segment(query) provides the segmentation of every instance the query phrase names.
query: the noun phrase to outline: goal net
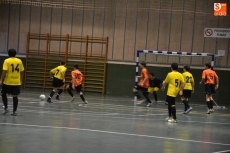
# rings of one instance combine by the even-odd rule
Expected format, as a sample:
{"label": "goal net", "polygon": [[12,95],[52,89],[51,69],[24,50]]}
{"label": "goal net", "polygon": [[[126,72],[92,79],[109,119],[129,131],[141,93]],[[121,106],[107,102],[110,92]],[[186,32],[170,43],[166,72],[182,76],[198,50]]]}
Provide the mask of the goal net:
{"label": "goal net", "polygon": [[[205,53],[196,53],[178,52],[160,51],[138,50],[137,52],[136,65],[136,76],[140,74],[140,70],[138,66],[140,61],[145,61],[147,64],[147,66],[149,73],[154,73],[155,77],[162,80],[163,81],[168,73],[171,72],[171,63],[178,63],[179,68],[178,69],[179,72],[183,73],[183,69],[184,65],[187,65],[191,67],[190,71],[194,78],[195,82],[195,91],[196,92],[192,93],[192,97],[188,100],[191,105],[206,105],[206,103],[204,91],[204,84],[200,85],[199,83],[201,79],[202,72],[204,68],[205,63],[211,63],[213,69],[214,67],[220,65],[220,58],[217,58],[217,56],[213,54]],[[166,94],[167,90],[163,91],[159,90],[157,93],[158,97],[158,102],[160,102],[164,103],[166,98]],[[218,89],[217,92],[213,96],[215,101],[218,102]],[[181,104],[180,97],[181,96],[177,96],[176,101],[176,102]],[[150,94],[149,96],[152,102],[154,102],[154,97]],[[135,82],[135,86],[137,86],[138,80],[136,77]]]}

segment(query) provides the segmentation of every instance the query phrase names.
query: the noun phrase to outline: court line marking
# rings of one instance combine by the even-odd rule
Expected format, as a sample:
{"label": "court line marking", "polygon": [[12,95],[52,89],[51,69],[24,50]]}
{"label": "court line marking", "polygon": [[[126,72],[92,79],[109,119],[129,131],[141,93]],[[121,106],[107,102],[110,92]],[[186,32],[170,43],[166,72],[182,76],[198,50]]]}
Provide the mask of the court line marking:
{"label": "court line marking", "polygon": [[[140,111],[147,110],[146,107],[131,106],[121,105],[107,104],[97,103],[93,102],[95,103],[90,103],[90,106],[94,106],[90,108],[94,108],[102,106],[112,106],[108,109],[114,109],[118,108],[123,107],[124,110],[124,107],[130,109],[134,109],[135,107],[135,111]],[[150,110],[159,111],[164,111],[168,109],[163,108],[156,108],[152,107],[151,109],[150,107]],[[47,103],[44,101],[38,101],[36,102],[22,102],[20,103],[28,104],[39,103],[37,104],[42,103]],[[59,101],[54,103],[59,104],[63,104],[68,103],[70,102],[68,101]],[[207,114],[201,113],[199,113],[195,111],[193,111],[193,115],[194,113],[196,114],[205,115]],[[214,113],[220,116],[224,116],[222,114],[216,113]],[[177,112],[183,112],[183,110],[177,110]],[[69,103],[71,104],[75,104],[77,103]],[[79,103],[78,101],[77,105],[78,103],[80,104],[82,103]],[[121,110],[123,109],[118,109]],[[137,109],[139,110],[136,110]]]}
{"label": "court line marking", "polygon": [[[95,103],[89,103],[92,104],[100,105],[104,106],[102,105],[109,106],[120,107],[125,106],[126,108],[130,108],[130,109],[135,107],[136,108],[144,109],[146,108],[141,106],[143,105],[140,105],[129,106],[121,105],[108,104],[104,103],[97,103],[93,102]],[[59,102],[54,102],[57,103],[62,104],[71,102],[69,101],[57,101]],[[157,108],[153,108],[153,107],[149,109],[154,110],[166,110],[168,109]],[[39,101],[35,102],[21,102],[24,103],[32,103],[47,102],[45,101]],[[27,100],[38,100],[35,98],[30,98]],[[203,115],[203,113],[198,113],[198,112],[195,114],[199,114]],[[178,112],[183,112],[183,110],[179,110]],[[96,99],[97,101],[97,98],[90,98],[92,99]],[[217,113],[214,114],[219,114],[221,117],[221,114]],[[26,97],[25,99],[27,99]],[[195,112],[194,110],[193,112]]]}
{"label": "court line marking", "polygon": [[[104,109],[100,107],[106,107],[108,106],[107,110],[117,110],[121,111],[126,110],[131,110],[136,112],[140,112],[147,111],[147,110],[151,111],[166,112],[167,110],[168,109],[160,108],[149,108],[151,109],[144,107],[138,107],[122,105],[105,104],[97,103],[93,103],[86,106],[89,108],[96,109],[96,108],[100,109]],[[29,104],[34,103],[38,104],[42,103],[46,104],[46,102],[23,102],[23,104]],[[206,116],[208,114],[204,113],[200,113],[196,111],[193,111],[193,114],[204,115]],[[230,116],[229,114],[225,114],[215,113],[216,115],[221,116]],[[66,101],[61,101],[63,102],[56,102],[56,104],[59,104],[68,103],[70,102]],[[79,104],[78,106],[80,107],[82,106],[79,106],[80,105],[83,103],[70,103],[72,105],[75,105]],[[177,110],[178,113],[183,112],[183,110]],[[39,108],[44,108],[43,106],[39,106]],[[20,105],[23,107],[28,107],[26,106]],[[81,107],[87,108],[83,106]],[[51,109],[56,109],[54,108],[53,108]],[[52,105],[51,103],[50,105]],[[54,105],[56,106],[58,105]]]}
{"label": "court line marking", "polygon": [[109,131],[96,130],[90,129],[73,128],[67,127],[48,126],[37,125],[21,124],[5,123],[0,123],[0,125],[7,125],[20,126],[29,127],[46,128],[61,129],[74,130],[85,131],[101,133],[114,134],[118,135],[133,136],[138,137],[153,138],[162,139],[171,140],[187,142],[197,143],[210,144],[215,145],[230,146],[230,144],[221,143],[213,142],[200,141],[194,140],[189,140],[173,138],[167,137],[163,137],[148,135],[142,135],[129,133],[125,133]]}
{"label": "court line marking", "polygon": [[[57,115],[55,114],[64,115],[80,115],[96,117],[107,116],[107,117],[113,115],[128,116],[134,116],[134,118],[138,117],[145,116],[149,116],[150,114],[144,115],[137,115],[127,114],[113,113],[109,112],[101,113],[95,111],[93,112],[83,112],[85,111],[79,112],[56,112],[48,110],[39,110],[41,111],[34,110],[22,109],[18,109],[22,112],[41,113],[45,114],[44,113],[51,115]],[[166,116],[166,114],[151,114],[153,116],[153,115],[156,116],[162,116],[162,115]],[[133,118],[123,117],[112,117],[115,118],[131,119],[133,119]],[[95,116],[96,115],[98,116]]]}
{"label": "court line marking", "polygon": [[[89,94],[89,98],[86,99],[92,99],[102,101],[108,100],[113,101],[115,100],[113,98],[115,97],[97,97],[90,95]],[[41,93],[37,91],[35,92],[34,90],[31,94],[31,92],[24,91],[20,94],[23,95],[24,93],[24,95],[28,93],[31,95],[40,95]],[[191,106],[195,107],[206,107],[206,105],[198,104],[195,104]],[[130,101],[130,99],[126,99],[122,98],[124,99],[117,99],[120,101]],[[179,103],[176,105],[182,105],[184,104],[180,102],[176,102]],[[42,92],[44,93],[42,94],[46,94],[49,95],[48,91],[47,93]],[[164,104],[164,101],[159,101],[160,103],[163,102]],[[65,97],[67,97],[67,95],[62,95]],[[24,98],[20,96],[19,98]]]}
{"label": "court line marking", "polygon": [[[200,123],[204,124],[202,123],[209,124],[216,124],[229,125],[230,123],[214,122],[208,122],[192,121],[187,121],[179,120],[177,121],[188,123]],[[98,114],[98,112],[96,111],[84,111],[75,109],[78,111],[82,112],[83,113],[78,113],[76,112],[76,115],[80,115],[89,116],[91,115],[90,113],[85,113],[88,112],[92,112],[92,115],[92,117],[94,113],[94,115],[98,115],[98,117],[103,115],[104,116],[106,115],[102,114]],[[118,115],[123,116],[134,116],[134,118],[143,116],[148,116],[152,114],[149,114],[140,115],[134,114],[121,114],[121,113]],[[55,108],[48,108],[49,110],[45,110],[47,114],[59,114],[57,113],[50,112],[58,109]],[[75,112],[70,113],[62,112],[66,114],[64,115],[71,115]],[[36,108],[38,107],[29,106],[25,106],[21,105],[21,107],[29,107]],[[160,115],[166,115],[164,114],[154,114],[155,116]],[[124,118],[126,117],[113,117],[116,118],[122,118],[126,119]],[[25,112],[34,112],[32,111],[26,111],[28,110],[24,111]],[[69,112],[69,109],[61,109],[64,110],[68,110]],[[132,118],[126,118],[127,119],[134,119]],[[41,111],[41,113],[44,113],[44,111]],[[112,113],[110,112],[105,112],[108,113]],[[39,108],[43,108],[45,107],[41,107]],[[158,119],[161,120],[163,119]],[[76,104],[78,104],[77,102]],[[121,106],[123,106],[122,104]],[[49,109],[53,109],[51,110]]]}
{"label": "court line marking", "polygon": [[[94,104],[103,105],[110,105],[118,107],[120,106],[124,106],[125,105],[118,105],[110,104],[100,103],[96,103]],[[28,98],[20,97],[20,99],[31,100],[38,100],[35,98]],[[100,100],[100,98],[99,98],[89,97],[91,98],[87,98],[89,99]],[[60,101],[57,103],[67,103],[70,101]],[[163,110],[165,109],[156,108],[152,108],[150,109],[159,110]],[[34,103],[41,102],[43,101],[39,101],[35,102],[25,102],[28,103]],[[111,100],[111,98],[109,99],[102,99],[105,100]],[[141,104],[140,107],[137,107],[138,108],[143,108],[145,107],[141,107]],[[134,107],[134,106],[125,106],[127,107]],[[126,101],[128,100],[126,99],[121,99]],[[195,113],[198,114],[204,114],[202,113]],[[135,107],[139,105],[134,104],[136,105],[135,106]],[[203,108],[205,105],[202,105]],[[164,101],[160,101],[158,102],[162,102]],[[181,102],[179,105],[182,104]],[[181,112],[183,112],[182,109]],[[195,107],[197,106],[192,106]],[[217,114],[219,113],[214,113]],[[201,106],[200,104],[199,106]]]}
{"label": "court line marking", "polygon": [[5,136],[6,134],[8,138],[8,135],[15,135],[19,134],[32,133],[42,131],[42,129],[38,130],[37,128],[35,132],[34,129],[30,131],[18,132],[13,132],[0,134],[0,136]]}
{"label": "court line marking", "polygon": [[[55,112],[47,110],[40,110],[40,111],[24,109],[18,109],[22,112],[40,113],[44,114],[55,115],[77,115],[91,117],[106,117],[115,119],[125,119],[129,120],[138,119],[142,120],[144,118],[138,118],[138,117],[155,116],[166,116],[166,114],[156,114],[152,115],[150,114],[142,115],[122,114],[118,113],[118,114],[113,113],[109,113],[109,112],[102,114],[104,113],[99,114],[99,113],[95,111],[95,112],[62,112]],[[208,122],[192,121],[188,121],[178,120],[178,122],[188,123],[192,123],[209,124],[227,125],[230,125],[230,123],[212,122]],[[165,121],[165,119],[157,119],[147,118],[147,120],[151,120],[152,121],[154,120]],[[114,115],[125,116],[132,116],[130,117],[117,117]],[[111,114],[113,115],[110,115]]]}
{"label": "court line marking", "polygon": [[[138,107],[122,105],[105,104],[95,103],[91,103],[93,104],[87,104],[87,108],[88,107],[95,109],[93,108],[99,108],[104,109],[100,107],[107,107],[107,109],[112,110],[121,110],[119,111],[126,110],[130,110],[138,112],[149,110],[150,112],[151,110],[160,112],[164,112],[168,109],[158,108],[149,108],[151,109],[144,107]],[[42,104],[40,103],[51,105],[58,106],[54,104],[61,104],[65,103],[73,105],[79,105],[77,106],[81,107],[86,108],[83,106],[79,106],[80,105],[83,103],[72,103],[63,101],[61,102],[57,102],[53,104],[47,104],[49,103],[42,101],[44,102],[20,102],[23,104]],[[21,105],[19,106],[26,107],[28,106]],[[44,108],[43,106],[39,106],[39,108]],[[182,110],[178,110],[178,112],[183,112]]]}
{"label": "court line marking", "polygon": [[229,153],[230,151],[230,150],[226,150],[224,151],[212,152],[215,153]]}
{"label": "court line marking", "polygon": [[[88,104],[88,107],[91,108],[95,109],[99,107],[101,106],[99,105],[105,105],[105,107],[110,107],[107,109],[112,110],[119,110],[121,111],[125,109],[118,109],[121,107],[116,107],[118,105],[108,104],[92,103],[93,104]],[[118,106],[122,106],[129,109],[129,110],[137,112],[142,112],[147,110],[149,110],[144,107],[138,107],[128,106],[128,107],[124,105],[120,105]],[[152,108],[148,111],[155,111],[162,112],[166,112],[167,109],[159,108]],[[207,116],[207,114],[205,113],[199,113],[195,111],[193,111],[193,114],[195,114]],[[215,113],[215,115],[220,116],[225,116],[229,117],[229,114],[225,114]],[[21,105],[21,107],[26,107],[39,108],[37,107],[31,106],[27,106]],[[82,103],[68,103],[72,105],[77,105]],[[31,103],[35,103],[40,104],[36,102],[25,102],[22,104]],[[48,108],[51,109],[55,110],[59,109],[57,108],[51,107],[53,108]],[[70,110],[66,108],[62,108],[62,110],[68,110],[68,111]],[[40,108],[44,108],[46,107],[40,106],[38,107]],[[184,112],[180,110],[179,110],[176,112]],[[77,109],[75,110],[81,111],[83,110]],[[47,103],[45,102],[41,102],[45,104]],[[96,112],[94,111],[88,111],[91,112]],[[59,104],[59,103],[60,102],[56,103]],[[50,105],[52,105],[51,103]],[[56,104],[55,106],[57,106]],[[113,107],[114,105],[115,107]]]}

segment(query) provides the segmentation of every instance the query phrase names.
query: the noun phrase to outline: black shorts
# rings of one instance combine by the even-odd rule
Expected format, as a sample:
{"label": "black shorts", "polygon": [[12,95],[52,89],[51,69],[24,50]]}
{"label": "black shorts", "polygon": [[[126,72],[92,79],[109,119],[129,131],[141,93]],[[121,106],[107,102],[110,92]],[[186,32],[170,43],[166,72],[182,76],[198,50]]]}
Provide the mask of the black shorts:
{"label": "black shorts", "polygon": [[211,95],[211,94],[215,93],[215,85],[213,84],[205,84],[205,94]]}
{"label": "black shorts", "polygon": [[[82,85],[77,85],[79,86],[75,86],[75,92],[76,90],[78,94],[79,93],[83,90],[80,89],[82,89]],[[72,86],[72,82],[71,84],[70,82],[69,87],[72,91],[73,90]]]}
{"label": "black shorts", "polygon": [[191,98],[191,96],[192,90],[185,90],[187,89],[183,90],[183,97],[187,98]]}
{"label": "black shorts", "polygon": [[145,92],[149,91],[148,90],[148,88],[144,88],[144,87],[138,85],[135,89],[138,90]]}
{"label": "black shorts", "polygon": [[167,95],[166,99],[166,103],[167,101],[169,105],[175,105],[175,101],[176,97],[172,97]]}
{"label": "black shorts", "polygon": [[2,84],[2,88],[1,93],[5,94],[18,95],[20,94],[20,85],[12,86],[14,85],[8,85]]}
{"label": "black shorts", "polygon": [[63,80],[61,80],[57,78],[54,77],[53,80],[52,86],[56,88],[62,87],[64,84]]}

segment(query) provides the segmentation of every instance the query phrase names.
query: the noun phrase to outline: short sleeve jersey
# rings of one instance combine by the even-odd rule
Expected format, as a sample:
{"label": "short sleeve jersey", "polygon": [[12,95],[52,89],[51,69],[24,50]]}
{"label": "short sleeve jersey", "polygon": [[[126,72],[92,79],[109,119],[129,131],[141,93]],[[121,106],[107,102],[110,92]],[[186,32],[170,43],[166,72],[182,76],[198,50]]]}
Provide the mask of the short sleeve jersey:
{"label": "short sleeve jersey", "polygon": [[217,76],[216,72],[210,69],[207,69],[203,71],[202,75],[202,79],[204,79],[205,84],[215,84],[217,77]]}
{"label": "short sleeve jersey", "polygon": [[176,71],[173,71],[167,74],[166,79],[165,78],[164,82],[169,84],[168,85],[167,95],[172,97],[176,97],[179,91],[181,83],[184,83],[184,79],[181,73],[180,73]]}
{"label": "short sleeve jersey", "polygon": [[184,89],[188,90],[192,90],[193,89],[192,85],[192,81],[193,83],[194,81],[193,75],[189,72],[185,72],[181,75],[183,75],[185,83]]}
{"label": "short sleeve jersey", "polygon": [[59,66],[58,66],[50,71],[53,75],[54,73],[54,77],[59,79],[62,80],[64,79],[62,75],[61,74],[61,73],[65,74],[67,69],[65,66],[61,65]]}
{"label": "short sleeve jersey", "polygon": [[76,81],[71,83],[75,85],[73,86],[77,86],[81,85],[84,78],[83,74],[78,70],[73,70],[71,73],[72,78],[76,79],[74,80]]}
{"label": "short sleeve jersey", "polygon": [[19,59],[15,57],[11,57],[7,59],[6,59],[3,64],[3,70],[6,71],[6,78],[5,76],[4,81],[3,83],[7,85],[12,85],[14,86],[21,85],[21,74],[20,74],[23,70],[24,72],[24,67],[22,61]]}
{"label": "short sleeve jersey", "polygon": [[145,68],[144,67],[141,71],[141,78],[138,85],[140,85],[143,81],[145,79],[146,77],[146,79],[143,85],[144,88],[148,88],[149,86],[149,77],[148,70]]}

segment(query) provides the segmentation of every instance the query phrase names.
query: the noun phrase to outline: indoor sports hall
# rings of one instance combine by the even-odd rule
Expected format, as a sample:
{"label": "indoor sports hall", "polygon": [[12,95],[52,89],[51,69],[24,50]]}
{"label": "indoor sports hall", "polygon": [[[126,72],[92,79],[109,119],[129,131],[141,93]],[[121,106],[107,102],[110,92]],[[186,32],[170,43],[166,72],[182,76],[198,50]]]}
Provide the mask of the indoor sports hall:
{"label": "indoor sports hall", "polygon": [[[0,153],[60,153],[64,152],[71,153],[75,152],[84,153],[141,153],[145,152],[164,153],[230,153],[230,103],[229,85],[230,67],[230,20],[229,11],[230,5],[229,1],[200,0],[55,0],[0,0],[0,71],[1,75],[0,124]],[[185,66],[189,66],[194,79],[194,86],[188,102],[192,110],[186,111],[180,95],[176,96],[176,122],[168,122],[168,106],[166,100],[168,85],[165,90],[156,89],[157,101],[152,93],[147,94],[153,104],[148,107],[145,98],[140,90],[141,101],[132,93],[140,81],[139,77],[142,73],[141,63],[145,62],[149,74],[153,74],[158,79],[164,81],[171,70],[171,63],[178,63],[178,72],[183,73]],[[17,114],[11,115],[15,104],[15,99],[12,94],[5,94],[4,86],[10,75],[2,77],[3,72],[9,73],[4,66],[9,56],[9,49],[16,49],[16,57],[22,61],[24,68],[18,103]],[[219,79],[214,82],[219,85],[213,94],[213,109],[209,112],[206,102],[206,86],[201,81],[206,63],[210,63],[211,67],[216,73]],[[52,103],[47,100],[53,90],[53,78],[60,70],[51,75],[50,71],[60,65],[64,60],[66,68],[64,86],[59,88],[63,91],[56,100],[57,91],[51,98]],[[74,98],[70,96],[67,87],[73,78],[72,73],[77,66],[83,75],[82,90],[80,94],[73,90]],[[8,108],[9,112],[5,112],[5,95],[8,100]],[[10,66],[10,70],[18,72],[18,67]],[[83,94],[87,104],[81,100]]]}

